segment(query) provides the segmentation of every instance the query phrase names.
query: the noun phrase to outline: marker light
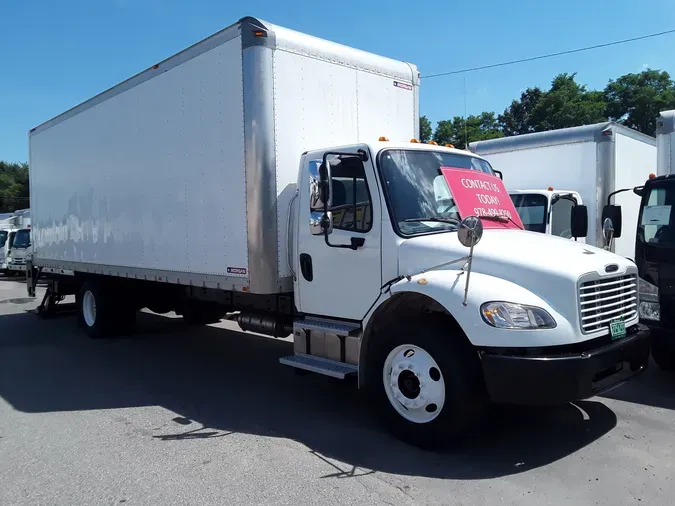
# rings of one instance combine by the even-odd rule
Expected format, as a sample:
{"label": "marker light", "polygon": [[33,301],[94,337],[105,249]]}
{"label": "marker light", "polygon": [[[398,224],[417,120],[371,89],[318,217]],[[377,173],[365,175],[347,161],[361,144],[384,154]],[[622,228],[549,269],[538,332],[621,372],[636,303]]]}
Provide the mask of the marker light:
{"label": "marker light", "polygon": [[649,175],[649,179],[652,179],[656,177],[654,173],[650,173]]}
{"label": "marker light", "polygon": [[410,143],[418,143],[420,142],[416,139],[414,138],[410,140]]}
{"label": "marker light", "polygon": [[453,148],[456,147],[452,144],[451,143],[447,143],[446,145],[445,143],[445,147],[449,148]]}
{"label": "marker light", "polygon": [[429,143],[427,144],[434,145],[438,145],[438,143],[432,140],[431,140],[427,142]]}
{"label": "marker light", "polygon": [[549,186],[548,189],[548,191],[553,191],[554,188],[551,186]]}
{"label": "marker light", "polygon": [[389,140],[388,138],[384,136],[380,136],[378,140],[381,142],[388,142]]}

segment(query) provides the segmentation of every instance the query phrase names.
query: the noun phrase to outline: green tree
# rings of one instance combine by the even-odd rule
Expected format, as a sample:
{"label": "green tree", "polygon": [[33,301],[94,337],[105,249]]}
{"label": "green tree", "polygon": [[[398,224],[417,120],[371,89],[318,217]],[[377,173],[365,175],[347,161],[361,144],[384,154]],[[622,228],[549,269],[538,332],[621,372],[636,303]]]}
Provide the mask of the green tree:
{"label": "green tree", "polygon": [[431,138],[433,133],[431,123],[426,116],[421,116],[419,120],[420,142],[428,142]]}
{"label": "green tree", "polygon": [[442,145],[450,143],[456,147],[462,149],[466,147],[466,144],[475,141],[504,137],[494,112],[483,112],[478,116],[470,115],[465,119],[456,115],[452,120],[443,120],[438,122],[433,138],[438,143]]}
{"label": "green tree", "polygon": [[602,92],[587,90],[585,85],[578,84],[575,80],[576,74],[563,73],[555,77],[550,90],[544,93],[534,108],[530,120],[535,131],[544,131],[590,124],[606,121],[605,111],[606,107]]}
{"label": "green tree", "polygon": [[606,113],[609,118],[648,135],[654,136],[656,128],[655,121],[656,117],[660,111],[675,108],[675,85],[668,72],[648,69],[642,72],[627,74],[609,82],[604,91],[604,99],[607,104]]}
{"label": "green tree", "polygon": [[530,133],[535,131],[532,121],[532,115],[535,108],[545,93],[538,87],[527,88],[521,95],[519,100],[513,100],[510,106],[505,109],[503,113],[498,116],[499,125],[504,135],[509,136]]}
{"label": "green tree", "polygon": [[4,213],[13,211],[19,209],[27,208],[29,205],[28,163],[11,163],[0,161],[0,212]]}

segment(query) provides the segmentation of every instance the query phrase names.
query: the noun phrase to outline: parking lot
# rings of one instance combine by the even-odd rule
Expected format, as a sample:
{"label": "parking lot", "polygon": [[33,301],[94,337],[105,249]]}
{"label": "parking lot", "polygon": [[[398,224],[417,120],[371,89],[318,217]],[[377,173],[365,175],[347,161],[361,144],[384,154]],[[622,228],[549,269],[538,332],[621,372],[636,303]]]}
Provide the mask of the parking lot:
{"label": "parking lot", "polygon": [[230,322],[195,329],[184,326],[180,318],[141,314],[136,335],[128,339],[91,341],[76,332],[74,317],[65,314],[47,322],[32,314],[39,300],[28,299],[21,280],[0,278],[0,504],[351,504],[670,504],[675,493],[675,455],[673,433],[675,418],[675,379],[652,366],[642,377],[599,398],[555,408],[501,408],[494,411],[490,429],[480,438],[451,453],[438,454],[421,451],[397,441],[381,429],[354,386],[318,376],[295,376],[294,371],[278,363],[278,357],[292,353],[290,342],[243,334]]}

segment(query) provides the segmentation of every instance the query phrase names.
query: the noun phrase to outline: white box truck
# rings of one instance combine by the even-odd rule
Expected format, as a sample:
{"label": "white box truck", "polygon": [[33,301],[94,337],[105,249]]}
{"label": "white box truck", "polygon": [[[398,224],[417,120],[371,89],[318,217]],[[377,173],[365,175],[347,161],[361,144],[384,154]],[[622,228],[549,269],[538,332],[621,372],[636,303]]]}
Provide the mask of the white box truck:
{"label": "white box truck", "polygon": [[[139,308],[182,314],[187,323],[211,323],[230,313],[243,330],[279,337],[293,336],[294,353],[280,361],[296,368],[340,378],[355,376],[395,435],[419,445],[434,448],[454,440],[480,420],[488,402],[554,404],[589,397],[620,384],[646,368],[650,340],[637,319],[636,265],[609,252],[518,229],[494,229],[508,218],[456,216],[441,168],[459,169],[467,186],[495,192],[496,184],[470,183],[479,176],[499,182],[487,161],[469,152],[410,141],[418,131],[418,74],[415,67],[246,17],[230,27],[30,131],[30,169],[33,256],[26,270],[30,295],[43,271],[53,275],[40,309],[45,315],[66,295],[75,294],[78,322],[93,339],[129,330]],[[601,295],[620,294],[610,306]]]}
{"label": "white box truck", "polygon": [[[578,194],[587,211],[588,224],[585,242],[599,247],[603,246],[601,213],[609,195],[617,189],[642,184],[656,169],[656,142],[654,138],[613,122],[595,124],[470,143],[469,150],[484,157],[497,169],[503,173],[505,183],[510,190],[520,190],[522,202],[532,202],[545,207],[541,223],[532,226],[552,232],[564,232],[565,237],[574,237],[572,230],[575,224],[571,217],[575,203],[574,198],[560,199],[560,195]],[[624,219],[627,227],[636,227],[639,197],[629,194],[616,195],[617,203],[628,209],[634,209],[636,213],[626,213]],[[615,253],[632,259],[635,251],[634,237],[624,235],[615,239],[613,245]],[[522,198],[523,193],[540,196],[529,199]],[[583,220],[582,216],[576,215],[577,220]],[[555,224],[556,219],[564,224]],[[576,224],[581,231],[585,228]]]}

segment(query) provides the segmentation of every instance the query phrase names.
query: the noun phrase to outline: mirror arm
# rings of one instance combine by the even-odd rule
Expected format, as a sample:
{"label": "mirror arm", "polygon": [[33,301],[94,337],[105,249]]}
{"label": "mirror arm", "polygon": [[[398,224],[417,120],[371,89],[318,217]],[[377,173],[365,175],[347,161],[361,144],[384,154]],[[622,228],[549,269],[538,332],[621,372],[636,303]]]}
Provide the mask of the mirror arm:
{"label": "mirror arm", "polygon": [[624,192],[631,191],[634,189],[632,188],[625,188],[627,189],[623,189],[617,190],[609,194],[607,198],[607,205],[611,205],[611,198],[615,195]]}

